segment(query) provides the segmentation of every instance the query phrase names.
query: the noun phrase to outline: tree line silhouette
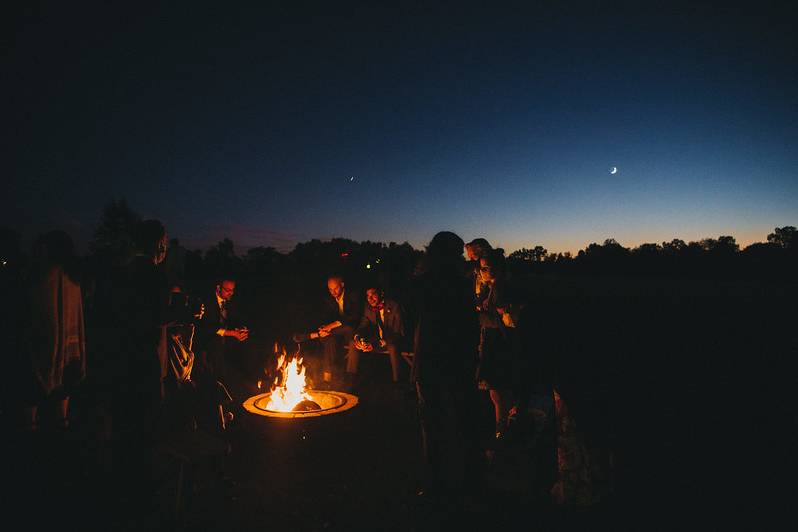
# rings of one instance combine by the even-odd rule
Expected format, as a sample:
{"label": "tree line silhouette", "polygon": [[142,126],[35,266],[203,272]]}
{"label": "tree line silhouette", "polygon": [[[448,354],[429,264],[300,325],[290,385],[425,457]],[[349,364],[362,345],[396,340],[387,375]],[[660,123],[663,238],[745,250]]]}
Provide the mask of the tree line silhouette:
{"label": "tree line silhouette", "polygon": [[[741,248],[732,235],[687,242],[677,239],[660,243],[644,243],[632,248],[625,247],[610,237],[602,243],[592,243],[575,254],[550,252],[541,245],[518,249],[507,255],[509,269],[516,274],[646,274],[689,277],[738,278],[788,278],[798,262],[798,230],[793,226],[775,227],[764,242],[757,242]],[[405,278],[410,278],[423,251],[414,248],[408,243],[357,241],[345,238],[334,238],[328,241],[315,239],[297,244],[289,253],[283,253],[270,246],[253,247],[237,255],[234,242],[226,238],[204,251],[183,247],[178,239],[173,239],[165,266],[168,273],[175,281],[208,280],[222,273],[251,277],[287,276],[298,279],[304,276],[334,271],[357,278],[376,277],[389,289],[401,290]],[[124,199],[113,199],[105,206],[85,258],[85,270],[88,275],[99,277],[124,263],[133,253],[132,230],[141,217]],[[15,261],[24,255],[19,246],[19,234],[5,228],[2,242],[4,262]]]}
{"label": "tree line silhouette", "polygon": [[540,245],[530,249],[524,248],[513,252],[507,257],[516,271],[559,273],[571,272],[582,273],[653,274],[724,278],[728,277],[775,276],[789,275],[798,258],[798,230],[793,226],[784,226],[767,235],[767,242],[753,243],[741,249],[733,236],[722,236],[688,242],[678,239],[660,243],[645,243],[633,248],[626,248],[613,239],[606,239],[602,244],[591,243],[574,257],[569,253],[550,253]]}

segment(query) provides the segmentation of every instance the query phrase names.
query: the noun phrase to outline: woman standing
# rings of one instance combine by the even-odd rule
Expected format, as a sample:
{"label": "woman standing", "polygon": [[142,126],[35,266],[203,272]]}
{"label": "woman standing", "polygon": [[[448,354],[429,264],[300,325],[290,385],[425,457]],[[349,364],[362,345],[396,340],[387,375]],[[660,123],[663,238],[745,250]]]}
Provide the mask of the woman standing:
{"label": "woman standing", "polygon": [[492,250],[480,259],[480,277],[487,289],[487,295],[479,306],[480,334],[480,344],[479,387],[488,390],[495,412],[495,435],[497,439],[502,438],[506,429],[507,416],[513,399],[511,396],[518,369],[518,336],[516,328],[517,311],[507,280],[504,257],[500,250]]}
{"label": "woman standing", "polygon": [[487,290],[480,274],[481,259],[493,251],[493,249],[486,239],[482,238],[477,238],[464,245],[465,252],[469,262],[469,268],[468,275],[472,282],[474,289],[475,300],[478,306],[483,302],[487,294]]}
{"label": "woman standing", "polygon": [[38,264],[33,273],[29,295],[29,324],[27,338],[27,352],[30,371],[28,392],[23,397],[26,427],[31,430],[36,429],[41,409],[47,409],[56,425],[63,428],[68,426],[69,397],[72,390],[85,377],[86,365],[85,338],[81,289],[73,241],[64,231],[51,231],[38,240],[35,252],[38,257]]}

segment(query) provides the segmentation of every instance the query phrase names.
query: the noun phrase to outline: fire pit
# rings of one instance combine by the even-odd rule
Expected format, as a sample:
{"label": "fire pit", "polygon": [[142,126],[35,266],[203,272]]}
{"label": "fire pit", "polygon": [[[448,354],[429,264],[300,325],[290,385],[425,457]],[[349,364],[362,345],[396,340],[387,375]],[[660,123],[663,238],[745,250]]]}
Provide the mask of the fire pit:
{"label": "fire pit", "polygon": [[256,395],[246,400],[243,404],[244,409],[253,414],[273,418],[291,419],[321,417],[346,411],[357,405],[359,399],[351,394],[335,391],[326,391],[306,389],[305,369],[303,362],[298,353],[289,361],[285,351],[277,359],[277,376],[270,392]]}
{"label": "fire pit", "polygon": [[358,398],[353,395],[341,392],[333,391],[309,390],[305,393],[313,399],[300,401],[297,405],[300,409],[288,411],[273,410],[268,407],[272,397],[272,392],[257,395],[249,398],[243,404],[244,409],[251,413],[268,417],[293,419],[298,418],[318,417],[343,412],[352,408],[358,404]]}

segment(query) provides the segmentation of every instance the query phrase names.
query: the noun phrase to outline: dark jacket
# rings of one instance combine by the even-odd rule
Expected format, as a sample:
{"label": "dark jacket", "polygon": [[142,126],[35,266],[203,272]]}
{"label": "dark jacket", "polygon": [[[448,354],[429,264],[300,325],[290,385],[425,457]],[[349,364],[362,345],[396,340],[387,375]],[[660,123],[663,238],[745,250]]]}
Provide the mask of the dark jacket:
{"label": "dark jacket", "polygon": [[324,324],[329,323],[339,320],[343,325],[347,325],[353,328],[357,327],[362,316],[362,297],[350,289],[344,290],[344,305],[343,314],[340,314],[338,304],[334,298],[328,293],[324,299],[322,317]]}
{"label": "dark jacket", "polygon": [[166,354],[166,328],[171,319],[168,306],[169,294],[167,283],[161,269],[155,265],[149,257],[137,256],[121,271],[115,282],[114,304],[112,309],[113,319],[117,326],[116,337],[118,348],[114,354],[117,358],[115,373],[119,383],[116,387],[123,387],[130,401],[149,401],[162,393],[161,380],[167,376],[168,360]]}
{"label": "dark jacket", "polygon": [[435,269],[425,272],[416,279],[413,289],[413,307],[416,314],[414,337],[414,378],[419,381],[457,375],[465,378],[475,375],[479,337],[479,327],[474,305],[474,291],[470,281],[460,270],[452,266]]}
{"label": "dark jacket", "polygon": [[[400,306],[394,300],[386,299],[384,303],[384,315],[383,338],[386,342],[394,345],[401,346],[404,335],[404,328],[403,315]],[[377,310],[367,305],[365,306],[363,316],[357,329],[356,334],[372,339],[377,339],[379,335],[377,327]]]}
{"label": "dark jacket", "polygon": [[237,312],[237,308],[234,297],[226,303],[227,311],[227,322],[223,325],[215,291],[202,299],[205,307],[205,312],[203,318],[197,322],[197,332],[195,340],[196,347],[195,351],[206,351],[215,347],[220,347],[226,339],[216,334],[219,328],[230,329],[235,329],[238,325],[236,321]]}

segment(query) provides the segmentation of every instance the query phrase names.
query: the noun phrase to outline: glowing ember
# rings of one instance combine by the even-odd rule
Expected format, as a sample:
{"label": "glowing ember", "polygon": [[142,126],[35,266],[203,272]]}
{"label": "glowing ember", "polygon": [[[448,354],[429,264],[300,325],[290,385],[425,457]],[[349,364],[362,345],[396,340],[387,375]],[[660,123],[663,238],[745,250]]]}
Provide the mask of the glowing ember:
{"label": "glowing ember", "polygon": [[312,396],[306,392],[305,368],[302,364],[303,359],[295,356],[289,362],[284,352],[278,358],[277,367],[278,371],[278,375],[275,379],[273,388],[266,409],[281,412],[290,412],[302,401],[313,401]]}

